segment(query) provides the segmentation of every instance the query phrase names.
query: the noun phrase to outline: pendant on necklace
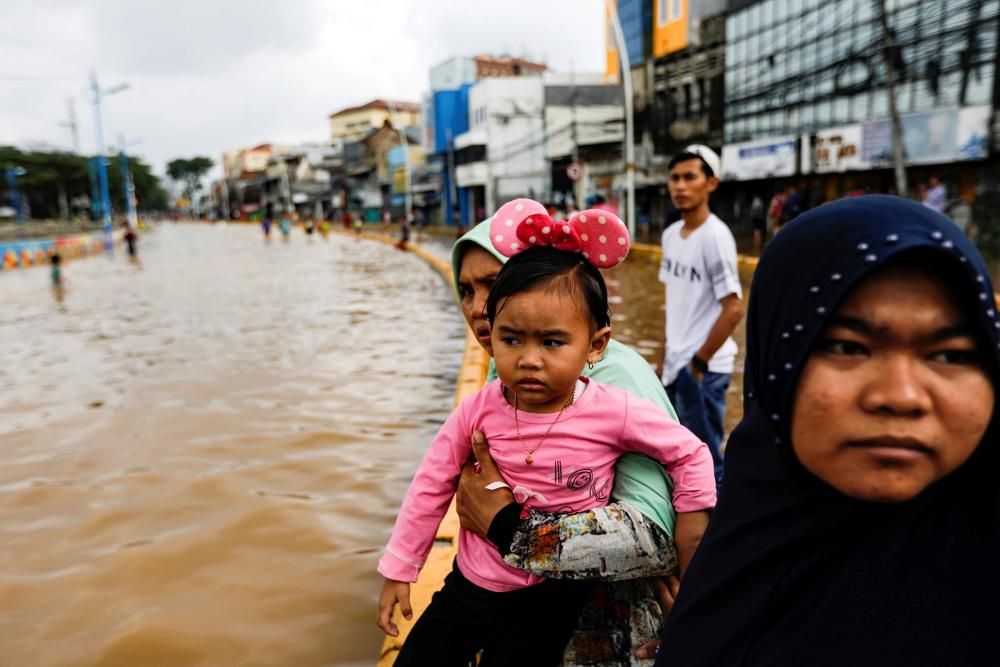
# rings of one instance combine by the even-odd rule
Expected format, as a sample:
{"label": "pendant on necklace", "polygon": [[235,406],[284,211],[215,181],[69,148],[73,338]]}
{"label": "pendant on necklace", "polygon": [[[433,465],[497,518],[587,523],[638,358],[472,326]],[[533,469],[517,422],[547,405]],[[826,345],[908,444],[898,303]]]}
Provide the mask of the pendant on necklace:
{"label": "pendant on necklace", "polygon": [[533,464],[533,457],[530,453],[525,459],[525,463],[529,466]]}

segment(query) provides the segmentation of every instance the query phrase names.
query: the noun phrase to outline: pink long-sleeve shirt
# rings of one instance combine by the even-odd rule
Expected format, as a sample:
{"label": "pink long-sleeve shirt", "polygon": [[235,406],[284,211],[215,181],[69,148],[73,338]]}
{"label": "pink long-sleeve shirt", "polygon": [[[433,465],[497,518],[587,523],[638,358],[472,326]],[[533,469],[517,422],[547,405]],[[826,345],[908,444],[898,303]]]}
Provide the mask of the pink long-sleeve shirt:
{"label": "pink long-sleeve shirt", "polygon": [[[687,429],[670,419],[658,406],[618,388],[581,378],[588,386],[552,428],[542,445],[533,452],[533,464],[526,464],[527,449],[535,447],[557,415],[518,412],[522,443],[515,433],[513,408],[506,402],[499,379],[487,384],[478,392],[461,403],[445,423],[426,452],[404,500],[391,537],[377,570],[391,580],[414,582],[432,546],[438,526],[451,501],[462,465],[470,458],[472,433],[480,429],[487,438],[491,454],[518,501],[541,511],[571,514],[606,505],[612,488],[615,460],[625,452],[641,452],[665,464],[674,482],[673,502],[676,512],[704,511],[715,506],[716,488],[710,450]],[[459,533],[458,565],[466,578],[484,589],[499,592],[535,585],[544,579],[505,564],[497,549],[484,539],[463,529]]]}

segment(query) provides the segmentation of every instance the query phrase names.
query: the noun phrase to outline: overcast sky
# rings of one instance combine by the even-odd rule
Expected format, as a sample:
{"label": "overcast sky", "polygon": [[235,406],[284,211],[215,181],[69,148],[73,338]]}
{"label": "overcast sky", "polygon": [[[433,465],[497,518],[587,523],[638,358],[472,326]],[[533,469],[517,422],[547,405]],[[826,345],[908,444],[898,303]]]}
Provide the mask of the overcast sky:
{"label": "overcast sky", "polygon": [[0,28],[0,144],[21,145],[40,142],[71,149],[70,131],[58,125],[68,119],[67,98],[75,99],[82,153],[96,151],[93,112],[86,89],[90,68],[96,68],[102,88],[128,81],[131,88],[104,100],[104,144],[117,143],[120,133],[130,142],[142,140],[131,149],[162,173],[166,160],[205,154],[218,163],[223,150],[269,141],[282,143],[328,139],[328,113],[381,96],[416,101],[428,88],[428,68],[454,55],[507,54],[539,59],[558,71],[603,71],[603,0],[253,0],[106,0],[86,2],[63,0],[4,0]]}

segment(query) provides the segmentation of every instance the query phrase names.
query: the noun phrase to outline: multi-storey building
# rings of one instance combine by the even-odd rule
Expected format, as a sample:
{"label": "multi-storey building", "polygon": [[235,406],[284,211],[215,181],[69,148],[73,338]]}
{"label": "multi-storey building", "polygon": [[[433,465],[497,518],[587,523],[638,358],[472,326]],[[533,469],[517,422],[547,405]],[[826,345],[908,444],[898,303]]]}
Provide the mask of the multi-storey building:
{"label": "multi-storey building", "polygon": [[[430,93],[424,100],[424,148],[441,184],[441,204],[438,215],[428,214],[430,220],[448,225],[468,225],[477,220],[477,209],[483,209],[485,201],[485,184],[475,185],[480,199],[476,204],[472,199],[474,191],[467,187],[460,187],[456,176],[458,155],[457,138],[470,129],[469,93],[477,82],[487,78],[500,78],[539,77],[546,69],[545,65],[516,58],[480,55],[471,58],[454,57],[430,69]],[[465,150],[461,159],[468,160],[477,157]]]}
{"label": "multi-storey building", "polygon": [[377,130],[388,122],[394,127],[400,128],[417,127],[421,125],[421,108],[419,104],[410,102],[375,99],[364,104],[339,110],[329,115],[331,140],[359,141],[372,130]]}
{"label": "multi-storey building", "polygon": [[[753,193],[765,195],[794,182],[813,204],[861,189],[884,192],[893,190],[889,94],[883,52],[886,38],[880,22],[879,0],[763,0],[742,5],[727,16],[723,171],[728,180],[745,182],[740,194],[747,198]],[[911,192],[932,174],[945,178],[953,195],[971,201],[984,172],[979,161],[989,158],[989,133],[997,92],[997,40],[1000,27],[1000,0],[885,0],[893,49],[888,54],[894,76],[896,105],[901,121]]]}

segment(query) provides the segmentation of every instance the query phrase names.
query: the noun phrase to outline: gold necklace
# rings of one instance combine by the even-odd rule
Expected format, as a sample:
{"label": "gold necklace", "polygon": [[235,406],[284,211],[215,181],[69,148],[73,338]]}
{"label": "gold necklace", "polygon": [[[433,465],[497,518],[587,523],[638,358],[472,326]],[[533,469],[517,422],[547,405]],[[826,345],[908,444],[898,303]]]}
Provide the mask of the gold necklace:
{"label": "gold necklace", "polygon": [[522,447],[527,453],[525,460],[525,464],[529,466],[533,464],[533,453],[542,446],[552,429],[560,419],[565,409],[573,403],[575,395],[575,383],[569,396],[557,415],[555,419],[549,426],[536,446],[530,449],[525,444],[519,429],[518,406],[519,400],[516,392],[512,392],[514,396],[514,410],[515,430],[519,441]]}

